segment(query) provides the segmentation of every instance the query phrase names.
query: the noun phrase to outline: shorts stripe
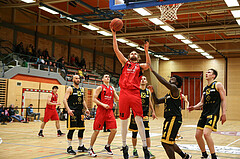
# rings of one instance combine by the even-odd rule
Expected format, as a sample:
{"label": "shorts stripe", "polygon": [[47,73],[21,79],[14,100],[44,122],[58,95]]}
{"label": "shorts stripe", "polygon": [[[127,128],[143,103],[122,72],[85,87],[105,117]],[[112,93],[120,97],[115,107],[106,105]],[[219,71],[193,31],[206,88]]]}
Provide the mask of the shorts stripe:
{"label": "shorts stripe", "polygon": [[174,123],[174,122],[176,118],[176,116],[173,116],[170,123],[170,127],[169,125],[167,136],[166,139],[168,142],[172,131],[172,130]]}
{"label": "shorts stripe", "polygon": [[213,130],[216,122],[217,117],[218,116],[214,115],[214,120],[213,121],[212,128]]}

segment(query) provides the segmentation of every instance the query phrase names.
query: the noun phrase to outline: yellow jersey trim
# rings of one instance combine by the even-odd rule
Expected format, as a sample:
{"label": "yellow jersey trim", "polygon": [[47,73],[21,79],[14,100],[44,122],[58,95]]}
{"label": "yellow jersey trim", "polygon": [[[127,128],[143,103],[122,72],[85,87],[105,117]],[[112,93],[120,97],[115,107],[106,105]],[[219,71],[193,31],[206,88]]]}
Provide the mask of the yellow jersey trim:
{"label": "yellow jersey trim", "polygon": [[202,130],[205,128],[199,127],[196,128]]}
{"label": "yellow jersey trim", "polygon": [[180,93],[179,91],[179,96],[177,97],[173,97],[171,93],[171,90],[169,94],[170,94],[170,95],[173,99],[177,99],[180,98]]}
{"label": "yellow jersey trim", "polygon": [[175,141],[170,141],[163,139],[161,139],[161,142],[173,145],[174,143],[175,145]]}
{"label": "yellow jersey trim", "polygon": [[211,126],[207,125],[205,125],[205,128],[208,128],[215,132],[218,130],[216,129],[215,129]]}
{"label": "yellow jersey trim", "polygon": [[170,141],[169,140],[172,130],[176,117],[177,116],[173,116],[170,123],[168,130],[167,136],[166,137],[166,141]]}

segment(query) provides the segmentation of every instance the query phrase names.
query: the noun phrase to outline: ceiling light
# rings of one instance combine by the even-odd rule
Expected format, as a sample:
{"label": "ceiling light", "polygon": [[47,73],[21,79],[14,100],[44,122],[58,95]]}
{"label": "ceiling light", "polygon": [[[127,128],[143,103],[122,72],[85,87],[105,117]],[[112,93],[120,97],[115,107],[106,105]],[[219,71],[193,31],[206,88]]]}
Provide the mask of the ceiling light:
{"label": "ceiling light", "polygon": [[239,26],[240,24],[240,19],[236,19],[236,20],[238,24]]}
{"label": "ceiling light", "polygon": [[96,32],[105,36],[111,36],[112,34],[108,32],[104,31],[98,31]]}
{"label": "ceiling light", "polygon": [[158,58],[163,58],[163,56],[161,55],[153,55]]}
{"label": "ceiling light", "polygon": [[124,39],[120,38],[119,38],[116,40],[122,43],[127,43],[128,41]]}
{"label": "ceiling light", "polygon": [[233,14],[234,18],[240,18],[240,10],[232,10],[231,13]]}
{"label": "ceiling light", "polygon": [[174,36],[174,37],[181,40],[186,39],[183,35],[179,34],[176,34],[172,36]]}
{"label": "ceiling light", "polygon": [[169,58],[165,57],[160,58],[163,60],[169,60]]}
{"label": "ceiling light", "polygon": [[204,56],[209,59],[213,59],[214,57],[210,55],[208,56]]}
{"label": "ceiling light", "polygon": [[167,25],[161,25],[163,26],[160,25],[161,28],[166,31],[174,31],[174,28],[171,27]]}
{"label": "ceiling light", "polygon": [[134,43],[130,42],[129,43],[125,43],[128,45],[132,47],[137,47],[138,45]]}
{"label": "ceiling light", "polygon": [[20,0],[26,3],[33,3],[37,1],[34,0]]}
{"label": "ceiling light", "polygon": [[184,43],[187,44],[191,44],[193,42],[187,39],[185,40],[180,40]]}
{"label": "ceiling light", "polygon": [[195,49],[196,51],[201,53],[202,52],[206,52],[204,50],[200,49]]}
{"label": "ceiling light", "polygon": [[189,44],[189,48],[190,47],[194,49],[199,48],[196,44]]}
{"label": "ceiling light", "polygon": [[84,27],[91,30],[98,30],[100,29],[96,27],[91,25],[81,25]]}
{"label": "ceiling light", "polygon": [[209,56],[209,54],[205,52],[201,53],[203,56]]}
{"label": "ceiling light", "polygon": [[149,18],[150,21],[156,25],[161,25],[165,23],[163,22],[158,18]]}
{"label": "ceiling light", "polygon": [[239,5],[239,4],[237,0],[224,0],[228,7],[240,6]]}
{"label": "ceiling light", "polygon": [[145,51],[143,48],[139,47],[137,47],[138,50]]}
{"label": "ceiling light", "polygon": [[149,54],[155,54],[153,52],[149,50],[148,53]]}
{"label": "ceiling light", "polygon": [[77,22],[77,20],[70,17],[66,17],[66,19],[71,20],[69,21]]}
{"label": "ceiling light", "polygon": [[39,8],[43,10],[52,14],[59,14],[59,13],[55,11],[44,6],[39,6]]}
{"label": "ceiling light", "polygon": [[149,9],[144,8],[134,8],[133,10],[140,14],[140,15],[145,16],[153,14],[148,10]]}

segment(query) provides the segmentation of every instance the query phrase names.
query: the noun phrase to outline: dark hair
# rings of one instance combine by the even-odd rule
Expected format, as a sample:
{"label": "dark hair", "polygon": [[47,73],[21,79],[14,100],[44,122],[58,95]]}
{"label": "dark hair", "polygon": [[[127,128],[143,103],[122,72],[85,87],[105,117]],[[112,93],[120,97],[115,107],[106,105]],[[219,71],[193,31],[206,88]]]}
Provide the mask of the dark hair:
{"label": "dark hair", "polygon": [[53,85],[52,90],[54,89],[58,89],[58,86],[54,86]]}
{"label": "dark hair", "polygon": [[33,104],[28,105],[31,106],[33,106]]}
{"label": "dark hair", "polygon": [[172,77],[175,77],[177,81],[178,84],[177,85],[178,88],[181,88],[183,81],[181,77],[177,75],[173,75]]}
{"label": "dark hair", "polygon": [[106,73],[102,75],[102,77],[103,79],[105,75],[107,75],[111,78],[112,77],[108,74]]}
{"label": "dark hair", "polygon": [[215,78],[213,79],[216,79],[218,75],[218,72],[214,69],[213,68],[209,69],[209,70],[213,71],[213,75],[215,75]]}

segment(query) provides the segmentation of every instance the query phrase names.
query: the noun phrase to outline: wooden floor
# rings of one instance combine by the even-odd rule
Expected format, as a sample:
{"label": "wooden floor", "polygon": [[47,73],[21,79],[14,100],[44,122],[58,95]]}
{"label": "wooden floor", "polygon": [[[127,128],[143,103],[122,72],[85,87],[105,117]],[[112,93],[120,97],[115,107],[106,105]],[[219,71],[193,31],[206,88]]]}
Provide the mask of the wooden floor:
{"label": "wooden floor", "polygon": [[[44,133],[45,137],[41,138],[37,136],[41,122],[19,123],[18,122],[8,123],[8,125],[0,125],[0,136],[1,140],[0,149],[0,159],[27,158],[35,159],[46,158],[73,158],[77,157],[84,158],[90,158],[87,153],[78,153],[75,156],[66,154],[67,143],[66,140],[66,136],[57,138],[56,133],[55,123],[51,121],[52,122],[47,123]],[[240,121],[227,121],[223,126],[218,123],[218,132],[222,131],[223,134],[212,134],[215,143],[217,154],[222,159],[240,159]],[[194,137],[195,131],[196,120],[191,120],[184,120],[180,132],[183,137],[182,140],[177,142],[182,148],[184,152],[190,153],[193,157],[193,159],[199,159],[201,155]],[[107,141],[108,133],[104,132],[100,133],[95,145],[94,144],[94,149],[98,156],[97,158],[110,158],[114,159],[123,158],[120,149],[121,145],[120,124],[120,119],[117,119],[118,125],[119,126],[117,135],[112,144],[113,156],[107,155],[103,148]],[[151,151],[158,159],[168,159],[160,143],[163,119],[161,118],[157,120],[150,121],[152,146]],[[92,130],[93,120],[86,120],[86,130],[84,134],[84,144],[88,149]],[[129,153],[132,159],[131,133],[129,131],[127,142],[130,148]],[[73,148],[76,149],[78,145],[77,134],[75,132],[73,142]],[[140,157],[143,158],[143,154],[141,148],[141,141],[139,137],[139,144],[137,147]],[[67,133],[65,121],[61,121],[61,128],[63,132]],[[181,159],[180,158],[176,153],[176,159]]]}

